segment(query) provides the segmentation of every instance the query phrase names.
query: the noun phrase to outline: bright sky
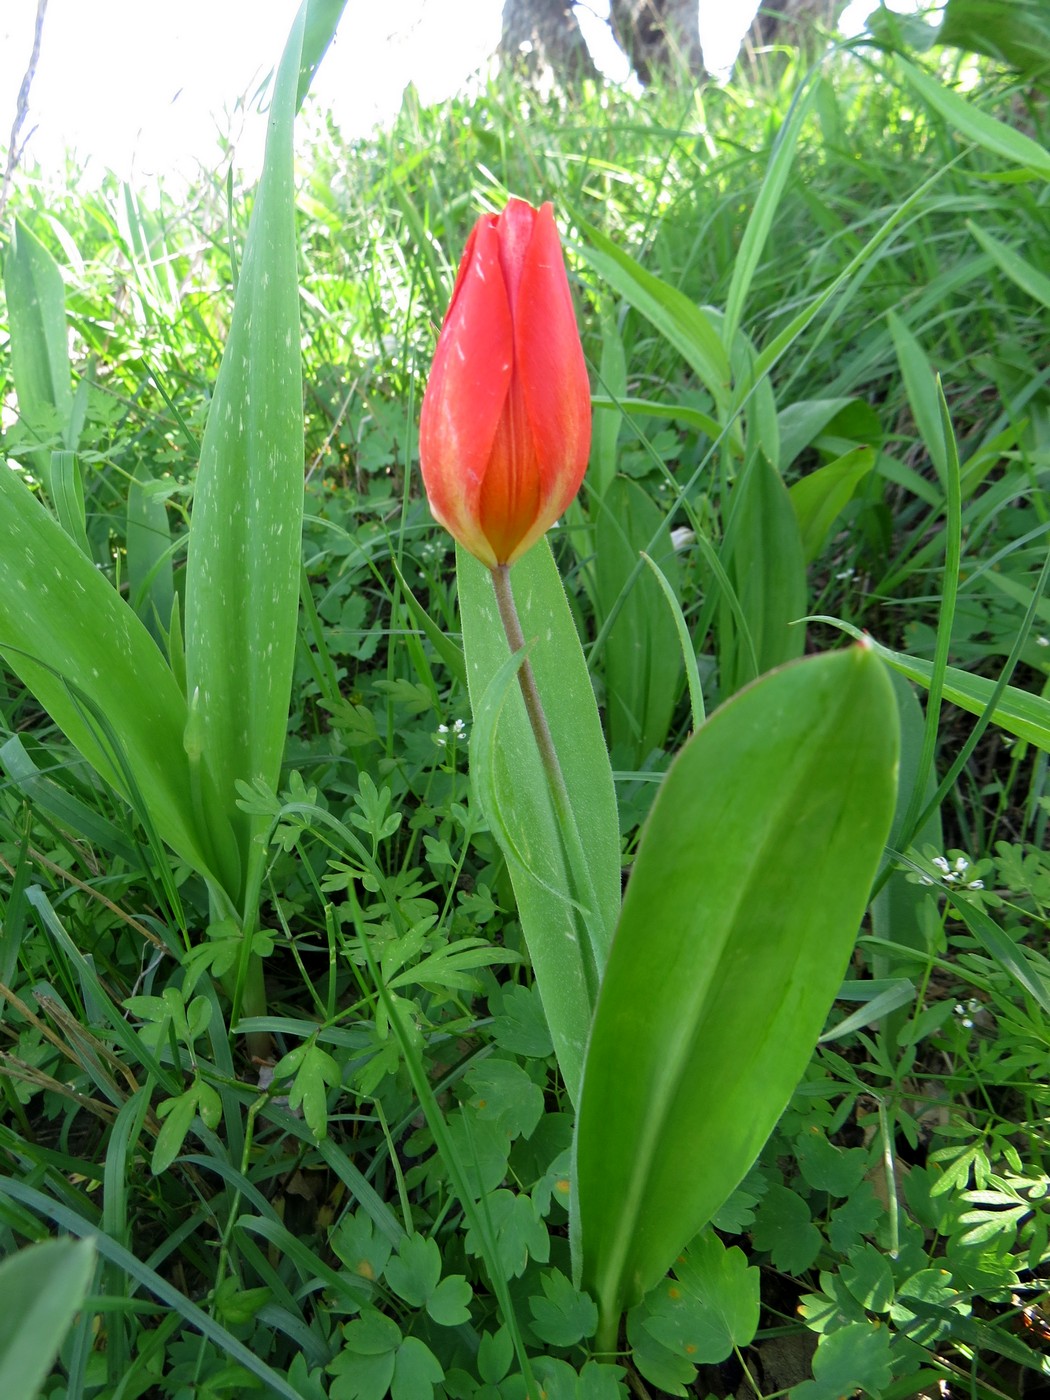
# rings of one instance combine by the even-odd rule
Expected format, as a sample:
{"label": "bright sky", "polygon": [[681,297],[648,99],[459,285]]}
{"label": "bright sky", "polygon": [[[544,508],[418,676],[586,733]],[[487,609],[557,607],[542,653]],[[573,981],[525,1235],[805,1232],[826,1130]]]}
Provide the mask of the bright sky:
{"label": "bright sky", "polygon": [[[39,65],[30,95],[27,156],[47,170],[62,170],[64,150],[75,151],[90,180],[108,167],[141,185],[157,175],[180,172],[192,177],[199,163],[213,169],[219,161],[218,133],[234,137],[243,169],[253,174],[260,158],[265,123],[255,110],[255,94],[279,56],[299,0],[89,0],[49,0]],[[425,102],[449,96],[493,52],[499,37],[503,0],[349,0],[336,40],[315,80],[314,95],[331,109],[346,136],[360,135],[396,111],[405,85],[413,80]],[[6,149],[20,85],[31,51],[37,0],[0,0],[0,144]],[[758,0],[700,0],[700,25],[709,67],[729,66]],[[621,78],[607,26],[608,0],[589,0],[577,10],[597,60],[615,78]],[[852,9],[866,11],[876,0],[855,0]]]}

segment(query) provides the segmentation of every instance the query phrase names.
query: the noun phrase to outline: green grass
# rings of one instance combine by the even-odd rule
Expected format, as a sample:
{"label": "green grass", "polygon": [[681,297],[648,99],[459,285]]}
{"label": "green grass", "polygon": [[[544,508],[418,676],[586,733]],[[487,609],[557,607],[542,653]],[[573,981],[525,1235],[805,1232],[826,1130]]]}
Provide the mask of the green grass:
{"label": "green grass", "polygon": [[[1037,598],[1050,530],[1050,389],[1046,355],[1050,245],[1044,182],[959,136],[907,86],[893,57],[859,49],[809,77],[789,66],[774,88],[742,77],[724,90],[586,91],[569,102],[502,85],[426,110],[409,95],[392,132],[347,144],[316,115],[299,134],[299,220],[307,475],[303,605],[281,788],[246,800],[270,824],[262,913],[268,1013],[233,1025],[222,975],[239,951],[213,927],[203,883],[154,844],[9,673],[0,678],[0,1022],[0,1251],[60,1233],[94,1238],[97,1270],[44,1393],[56,1397],[285,1395],[360,1400],[438,1395],[520,1397],[529,1368],[551,1396],[610,1397],[634,1394],[732,1394],[745,1370],[762,1396],[784,1389],[777,1351],[803,1358],[799,1400],[853,1392],[903,1398],[945,1379],[955,1395],[1009,1396],[1050,1368],[1022,1319],[1049,1288],[1047,1108],[1050,874],[1046,754],[991,722],[937,811],[928,816],[876,899],[832,1026],[758,1163],[714,1221],[737,1270],[716,1298],[731,1320],[693,1352],[678,1344],[712,1301],[679,1270],[686,1316],[658,1289],[630,1315],[622,1357],[591,1354],[595,1320],[570,1280],[565,1190],[572,1121],[530,975],[507,869],[470,790],[462,726],[472,721],[455,649],[433,642],[434,629],[457,641],[454,552],[421,498],[415,446],[419,399],[460,250],[477,213],[513,195],[552,199],[570,243],[570,268],[596,395],[626,404],[600,410],[590,483],[553,538],[604,711],[628,573],[596,569],[600,473],[622,473],[647,497],[653,521],[700,537],[677,553],[674,582],[710,711],[730,688],[741,618],[717,603],[720,568],[745,596],[755,556],[722,549],[751,440],[778,441],[786,486],[863,448],[874,466],[844,500],[805,570],[807,612],[841,619],[910,656],[979,675],[1043,696],[1050,676],[1050,604]],[[127,494],[136,475],[159,481],[178,591],[201,434],[228,326],[251,198],[215,173],[177,203],[109,184],[92,193],[20,174],[13,210],[63,265],[77,381],[87,398],[81,448],[87,549],[116,588],[129,589]],[[599,258],[588,225],[689,302],[739,316],[735,385],[781,335],[785,344],[738,414]],[[693,724],[684,674],[655,748],[613,750],[626,865],[661,773]],[[913,694],[903,701],[906,776],[929,796],[965,744],[977,718],[946,703],[929,729]],[[989,69],[969,100],[1046,144],[1040,103]],[[638,585],[658,634],[678,638],[654,579]],[[745,1268],[759,1271],[759,1330],[744,1326]],[[809,650],[841,645],[836,628],[810,623]],[[11,413],[2,447],[16,461],[26,445]],[[251,1061],[247,1036],[273,1045],[270,1067]],[[0,322],[0,375],[11,368],[6,320]]]}

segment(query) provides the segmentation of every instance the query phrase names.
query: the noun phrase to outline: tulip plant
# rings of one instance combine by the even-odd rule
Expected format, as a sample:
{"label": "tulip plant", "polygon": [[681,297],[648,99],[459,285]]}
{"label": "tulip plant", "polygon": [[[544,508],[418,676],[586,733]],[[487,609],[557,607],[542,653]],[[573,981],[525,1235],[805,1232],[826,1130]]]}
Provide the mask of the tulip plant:
{"label": "tulip plant", "polygon": [[[695,732],[662,782],[622,900],[619,820],[609,752],[582,645],[545,533],[573,517],[591,448],[591,392],[553,210],[517,200],[478,221],[462,259],[422,407],[419,456],[431,510],[454,538],[472,726],[471,782],[510,869],[520,919],[567,1094],[576,1112],[570,1226],[575,1275],[599,1305],[599,1349],[616,1350],[622,1314],[658,1282],[744,1176],[799,1080],[844,973],[894,813],[897,742],[895,700],[878,656],[866,645],[754,673],[801,650],[801,641],[748,649],[733,630],[752,569],[768,580],[776,560],[747,555],[767,500],[782,508],[782,485],[756,444],[749,465],[751,534],[743,530],[721,600],[737,654],[722,705],[706,720],[698,686],[692,691]],[[267,154],[196,478],[183,607],[172,588],[170,550],[158,550],[146,483],[136,483],[128,529],[129,570],[139,586],[129,604],[96,566],[86,535],[60,278],[44,249],[20,228],[6,265],[16,389],[25,423],[60,427],[62,448],[36,447],[27,457],[36,490],[16,471],[0,471],[0,650],[99,776],[137,815],[189,955],[226,981],[236,1011],[264,1012],[261,962],[254,944],[270,814],[255,798],[277,786],[289,705],[300,579],[303,441],[291,125],[306,84],[338,20],[339,0],[308,0],[298,17],[276,80]],[[598,575],[638,563],[638,532],[661,536],[627,484],[601,482],[608,527],[591,520]],[[165,1110],[184,1135],[195,1111],[213,1127],[214,1093],[198,1082]],[[204,898],[187,898],[170,876],[164,845],[196,876]],[[612,698],[612,724],[629,737],[631,709]],[[716,380],[730,351],[710,344]],[[671,608],[671,636],[686,632]],[[741,408],[725,400],[728,424]]]}
{"label": "tulip plant", "polygon": [[[265,1010],[261,961],[253,947],[265,853],[266,816],[246,813],[240,801],[255,782],[276,786],[285,741],[298,613],[303,499],[303,424],[292,162],[294,116],[337,23],[342,3],[308,0],[297,15],[277,77],[263,174],[255,202],[230,331],[201,448],[188,550],[184,616],[173,599],[170,548],[148,563],[151,580],[133,607],[113,588],[89,551],[76,451],[78,404],[71,390],[62,285],[56,264],[28,230],[18,227],[5,266],[15,384],[23,419],[30,427],[58,422],[63,449],[41,446],[26,455],[51,509],[15,470],[0,470],[0,647],[6,660],[99,775],[132,807],[151,846],[174,916],[189,948],[199,920],[210,932],[206,953],[230,987],[235,1007],[257,1014]],[[128,549],[130,575],[167,525],[141,507],[145,482],[129,503]],[[167,845],[204,883],[203,910],[188,909],[167,872]]]}
{"label": "tulip plant", "polygon": [[593,1293],[599,1308],[598,1348],[616,1349],[621,1314],[658,1282],[747,1172],[804,1070],[847,965],[894,813],[898,738],[895,700],[880,661],[867,645],[786,665],[741,690],[698,727],[667,775],[647,822],[621,909],[617,813],[612,774],[584,655],[544,531],[563,516],[581,486],[591,435],[586,373],[552,210],[512,200],[500,216],[483,215],[467,242],[420,415],[420,461],[433,514],[457,539],[459,592],[474,730],[471,742],[472,777],[512,873],[519,914],[566,1088],[577,1110],[570,1224],[576,1280]]}

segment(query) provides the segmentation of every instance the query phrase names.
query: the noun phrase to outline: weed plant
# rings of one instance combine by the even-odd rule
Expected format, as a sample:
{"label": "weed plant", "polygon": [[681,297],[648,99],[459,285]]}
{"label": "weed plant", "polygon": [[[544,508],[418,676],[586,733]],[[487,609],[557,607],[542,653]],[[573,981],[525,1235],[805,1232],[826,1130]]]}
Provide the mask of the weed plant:
{"label": "weed plant", "polygon": [[[674,531],[667,557],[710,710],[732,688],[703,540],[722,550],[738,459],[709,387],[633,291],[636,265],[694,303],[726,309],[805,76],[789,64],[775,84],[743,72],[726,88],[595,89],[544,98],[508,81],[428,109],[409,91],[391,131],[350,143],[309,107],[297,151],[307,499],[293,704],[279,789],[242,795],[268,826],[262,917],[267,1013],[233,1021],[224,979],[238,952],[213,925],[201,879],[156,845],[9,673],[0,682],[0,997],[0,1248],[6,1255],[58,1234],[94,1239],[97,1263],[44,1392],[53,1399],[270,1395],[348,1400],[524,1397],[523,1353],[546,1397],[849,1395],[1037,1396],[1047,1379],[1049,872],[1046,746],[952,684],[943,668],[1047,696],[1050,606],[1042,597],[1050,522],[1050,390],[1046,357],[1050,246],[1045,180],[968,141],[906,81],[896,58],[860,48],[826,62],[813,80],[741,308],[748,353],[757,357],[826,295],[752,389],[752,422],[774,422],[787,487],[834,463],[859,463],[807,551],[808,650],[839,646],[837,619],[928,668],[946,702],[925,725],[917,686],[900,680],[905,772],[922,773],[924,740],[934,761],[857,947],[849,980],[801,1085],[754,1168],[665,1282],[630,1313],[622,1355],[595,1352],[595,1304],[573,1286],[566,1229],[573,1119],[526,956],[508,871],[466,773],[471,716],[459,652],[453,547],[428,514],[416,467],[418,404],[459,251],[477,214],[514,194],[553,201],[563,223],[596,399],[595,467],[627,481],[626,514]],[[79,394],[86,548],[154,630],[168,625],[127,551],[129,497],[145,482],[180,593],[199,446],[240,268],[250,197],[217,171],[177,198],[107,182],[86,193],[72,169],[64,185],[21,173],[12,211],[62,266]],[[610,726],[620,687],[615,616],[629,580],[598,568],[588,485],[554,541],[613,746],[626,877],[659,777],[693,725],[681,654],[659,590],[643,594],[630,626],[652,634],[653,721],[644,738]],[[1046,145],[1044,100],[992,69],[967,68],[969,103]],[[25,429],[7,400],[3,450],[24,461]],[[490,1259],[461,1202],[457,1170],[496,1246]],[[438,1138],[418,1096],[423,1082],[444,1119]],[[0,369],[9,383],[9,336],[0,325]]]}

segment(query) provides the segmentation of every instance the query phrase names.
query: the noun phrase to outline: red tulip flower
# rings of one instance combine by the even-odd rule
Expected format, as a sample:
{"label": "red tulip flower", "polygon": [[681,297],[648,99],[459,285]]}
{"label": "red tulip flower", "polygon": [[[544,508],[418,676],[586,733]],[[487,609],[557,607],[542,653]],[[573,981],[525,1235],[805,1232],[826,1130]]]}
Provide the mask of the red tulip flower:
{"label": "red tulip flower", "polygon": [[423,477],[433,515],[464,547],[491,568],[514,563],[546,532],[577,494],[588,461],[591,427],[589,383],[551,204],[537,209],[516,198],[498,215],[482,215],[469,237],[437,347],[421,410],[420,454]]}

